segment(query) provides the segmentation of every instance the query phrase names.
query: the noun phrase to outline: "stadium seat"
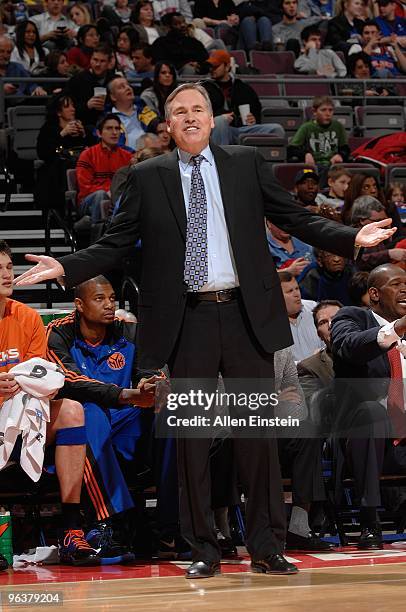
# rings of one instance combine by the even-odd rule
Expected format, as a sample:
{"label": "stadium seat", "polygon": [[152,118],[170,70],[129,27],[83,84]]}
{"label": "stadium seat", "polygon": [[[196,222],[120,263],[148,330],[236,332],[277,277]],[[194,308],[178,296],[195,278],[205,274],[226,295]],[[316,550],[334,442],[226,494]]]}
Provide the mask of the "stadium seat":
{"label": "stadium seat", "polygon": [[324,77],[316,77],[312,75],[299,75],[285,74],[284,76],[289,79],[300,79],[305,80],[310,79],[317,80],[317,82],[308,83],[306,82],[291,83],[285,82],[284,85],[286,96],[294,96],[296,99],[301,98],[298,102],[303,100],[308,103],[305,105],[311,106],[311,103],[314,96],[331,96],[331,90],[329,82],[323,82]]}
{"label": "stadium seat", "polygon": [[373,137],[399,131],[403,131],[405,126],[404,110],[402,106],[381,106],[376,105],[372,106],[357,106],[355,109],[355,115],[358,128],[362,131],[362,135]]}
{"label": "stadium seat", "polygon": [[352,152],[372,139],[370,137],[358,136],[349,136],[348,140],[348,144],[350,148],[351,152]]}
{"label": "stadium seat", "polygon": [[257,147],[260,152],[267,161],[274,162],[286,161],[287,145],[287,140],[284,138],[275,137],[266,135],[239,135],[239,144],[244,145]]}
{"label": "stadium seat", "polygon": [[280,52],[266,52],[254,50],[250,52],[250,61],[251,65],[259,70],[263,74],[288,74],[290,75],[294,73],[294,64],[295,58],[294,53],[290,51]]}
{"label": "stadium seat", "polygon": [[243,50],[232,50],[228,52],[231,54],[229,55],[234,58],[237,65],[238,66],[243,67],[247,67],[248,61],[247,63],[247,59],[246,52]]}
{"label": "stadium seat", "polygon": [[385,171],[385,184],[387,188],[391,182],[395,182],[406,183],[406,163],[401,163],[397,164],[387,164]]}
{"label": "stadium seat", "polygon": [[275,178],[279,181],[284,188],[290,191],[294,190],[294,178],[298,172],[304,169],[311,169],[317,172],[317,168],[311,164],[297,163],[277,163],[272,166],[272,170]]}
{"label": "stadium seat", "polygon": [[40,129],[45,121],[46,110],[46,106],[18,106],[7,109],[8,118],[9,132],[11,137],[12,147],[17,156],[21,159],[28,160],[38,160],[37,149],[37,140]]}
{"label": "stadium seat", "polygon": [[252,87],[259,97],[268,96],[273,96],[277,100],[281,93],[280,88],[278,84],[274,75],[267,75],[266,79],[262,79],[257,77],[249,76],[244,76],[242,75],[238,77],[245,82],[246,82]]}
{"label": "stadium seat", "polygon": [[302,110],[298,108],[272,107],[267,107],[262,109],[261,120],[262,123],[277,123],[283,126],[284,129],[287,136],[292,136],[297,130],[303,122],[303,115]]}

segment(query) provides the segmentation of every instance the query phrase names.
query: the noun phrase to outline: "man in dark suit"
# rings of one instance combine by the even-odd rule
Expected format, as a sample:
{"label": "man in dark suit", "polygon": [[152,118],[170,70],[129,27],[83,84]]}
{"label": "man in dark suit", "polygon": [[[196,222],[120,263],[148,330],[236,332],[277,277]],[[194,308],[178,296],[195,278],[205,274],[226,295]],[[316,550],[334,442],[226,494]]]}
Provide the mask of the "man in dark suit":
{"label": "man in dark suit", "polygon": [[[330,250],[334,247],[347,257],[354,256],[354,245],[369,246],[393,235],[393,229],[384,229],[389,223],[385,221],[364,227],[359,232],[312,214],[295,204],[290,195],[274,180],[267,164],[255,149],[247,147],[209,147],[209,136],[214,123],[210,102],[204,87],[188,83],[180,86],[167,98],[166,109],[168,128],[178,147],[177,151],[139,164],[134,168],[112,227],[100,241],[86,250],[57,260],[44,256],[27,256],[38,265],[20,277],[17,284],[28,284],[64,276],[66,286],[72,286],[120,264],[121,258],[133,248],[138,238],[142,239],[143,265],[140,287],[138,344],[140,368],[168,363],[172,378],[217,378],[219,370],[227,378],[273,378],[273,352],[291,344],[292,340],[280,285],[267,244],[263,220],[264,216],[302,240]],[[234,447],[240,479],[246,491],[247,546],[252,558],[253,571],[268,573],[293,573],[298,570],[282,556],[286,527],[276,440],[266,436],[258,439],[234,439]],[[187,578],[206,578],[219,572],[220,551],[214,530],[210,499],[209,454],[212,440],[179,438],[178,459],[181,526],[182,533],[192,546],[193,563],[187,572]]]}
{"label": "man in dark suit", "polygon": [[335,426],[337,432],[347,432],[346,450],[354,478],[357,497],[360,503],[361,534],[357,546],[362,549],[382,548],[382,535],[375,508],[381,505],[379,479],[385,468],[384,461],[399,473],[404,473],[404,448],[399,443],[406,434],[403,389],[403,380],[406,376],[406,364],[402,339],[406,332],[406,272],[394,264],[384,264],[374,269],[370,274],[368,281],[371,309],[355,307],[343,307],[332,320],[332,349],[335,373],[337,380],[336,392],[339,402],[337,420]]}

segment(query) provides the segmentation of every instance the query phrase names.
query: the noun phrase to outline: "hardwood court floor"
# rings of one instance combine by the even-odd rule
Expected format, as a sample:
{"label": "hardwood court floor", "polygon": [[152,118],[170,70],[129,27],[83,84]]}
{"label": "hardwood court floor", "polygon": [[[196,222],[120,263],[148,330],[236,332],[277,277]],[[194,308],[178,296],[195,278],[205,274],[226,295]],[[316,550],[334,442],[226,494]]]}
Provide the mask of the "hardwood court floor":
{"label": "hardwood court floor", "polygon": [[[180,575],[164,575],[159,577],[161,567],[171,568],[170,564],[150,566],[156,569],[147,577],[133,578],[134,570],[121,573],[119,568],[104,568],[98,572],[89,568],[85,574],[76,570],[58,572],[58,567],[36,568],[36,581],[26,573],[26,582],[20,572],[11,572],[1,575],[0,590],[3,606],[1,612],[44,610],[67,612],[163,612],[167,611],[184,612],[251,612],[275,610],[309,612],[344,612],[348,610],[352,612],[403,612],[406,607],[406,562],[403,552],[394,557],[392,552],[385,551],[383,556],[376,555],[362,556],[356,560],[356,554],[348,554],[348,565],[344,565],[345,559],[330,560],[328,567],[308,567],[295,576],[282,577],[253,574],[246,563],[243,571],[231,571],[211,579],[201,580],[186,580]],[[20,606],[11,608],[4,604],[9,590],[32,592],[62,592],[64,597],[64,607],[44,606]],[[175,570],[184,571],[178,565],[174,565]]]}

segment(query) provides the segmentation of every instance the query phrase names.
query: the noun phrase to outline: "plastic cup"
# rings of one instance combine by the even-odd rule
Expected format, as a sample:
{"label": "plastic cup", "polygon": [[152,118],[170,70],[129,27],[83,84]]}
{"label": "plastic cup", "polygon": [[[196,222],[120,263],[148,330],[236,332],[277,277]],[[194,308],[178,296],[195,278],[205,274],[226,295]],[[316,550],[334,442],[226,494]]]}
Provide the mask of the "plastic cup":
{"label": "plastic cup", "polygon": [[247,117],[249,113],[250,115],[250,105],[248,104],[242,104],[244,105],[239,105],[239,111],[243,125],[247,125]]}

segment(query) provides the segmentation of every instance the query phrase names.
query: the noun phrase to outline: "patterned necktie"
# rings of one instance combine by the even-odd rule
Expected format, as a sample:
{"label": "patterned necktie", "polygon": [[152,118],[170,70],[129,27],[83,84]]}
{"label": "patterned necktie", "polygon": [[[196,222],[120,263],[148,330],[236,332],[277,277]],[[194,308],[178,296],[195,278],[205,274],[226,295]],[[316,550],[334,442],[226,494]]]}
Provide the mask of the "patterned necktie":
{"label": "patterned necktie", "polygon": [[207,203],[204,184],[200,169],[201,162],[205,159],[203,155],[199,155],[191,158],[193,166],[191,177],[191,186],[189,200],[184,271],[184,279],[186,283],[191,291],[198,291],[208,280],[208,262],[207,239]]}

